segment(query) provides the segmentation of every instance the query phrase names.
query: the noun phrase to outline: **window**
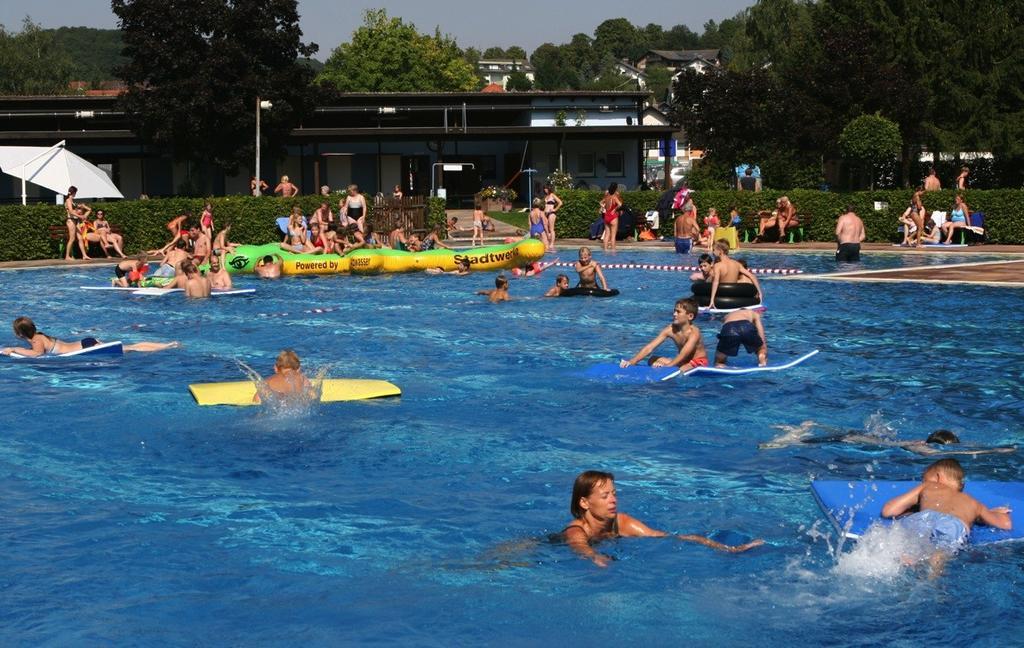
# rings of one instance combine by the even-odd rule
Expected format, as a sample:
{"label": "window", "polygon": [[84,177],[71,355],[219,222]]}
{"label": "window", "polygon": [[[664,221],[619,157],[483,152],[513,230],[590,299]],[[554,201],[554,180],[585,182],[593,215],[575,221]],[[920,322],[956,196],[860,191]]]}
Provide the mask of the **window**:
{"label": "window", "polygon": [[624,176],[624,155],[620,152],[615,152],[613,153],[607,153],[605,157],[606,163],[606,168],[607,176]]}
{"label": "window", "polygon": [[595,155],[592,153],[579,153],[577,160],[577,175],[583,177],[592,177],[596,176],[595,167]]}

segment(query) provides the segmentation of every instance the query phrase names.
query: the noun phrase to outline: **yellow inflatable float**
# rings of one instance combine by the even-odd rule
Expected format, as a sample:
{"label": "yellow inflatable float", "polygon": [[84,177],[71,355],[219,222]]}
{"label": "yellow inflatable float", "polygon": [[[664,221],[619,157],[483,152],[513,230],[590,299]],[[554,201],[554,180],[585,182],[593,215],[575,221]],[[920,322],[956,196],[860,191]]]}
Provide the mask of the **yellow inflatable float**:
{"label": "yellow inflatable float", "polygon": [[282,274],[289,275],[346,273],[361,274],[395,273],[423,271],[432,268],[448,271],[455,270],[460,259],[468,260],[471,270],[484,271],[508,269],[524,266],[542,258],[544,254],[544,244],[534,239],[524,239],[509,244],[459,250],[436,249],[420,252],[412,252],[389,249],[357,249],[344,256],[332,254],[298,254],[284,250],[276,243],[254,246],[240,246],[226,257],[226,264],[230,272],[252,272],[258,260],[270,256],[282,262]]}

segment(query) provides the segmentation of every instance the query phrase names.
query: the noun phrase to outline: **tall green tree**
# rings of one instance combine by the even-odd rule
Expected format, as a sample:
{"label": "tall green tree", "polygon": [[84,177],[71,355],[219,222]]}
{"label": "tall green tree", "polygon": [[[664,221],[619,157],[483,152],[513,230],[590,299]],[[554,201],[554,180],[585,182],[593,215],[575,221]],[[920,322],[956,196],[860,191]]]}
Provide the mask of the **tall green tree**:
{"label": "tall green tree", "polygon": [[868,172],[870,188],[874,188],[875,175],[879,167],[897,157],[902,149],[902,138],[896,123],[877,114],[872,115],[861,115],[853,119],[842,131],[839,136],[839,144],[844,157],[855,164],[860,166]]}
{"label": "tall green tree", "polygon": [[70,91],[68,85],[71,78],[72,60],[58,45],[52,31],[44,30],[26,17],[22,25],[22,30],[16,34],[9,33],[0,26],[0,95],[15,95],[66,94]]}
{"label": "tall green tree", "polygon": [[487,59],[503,59],[507,57],[507,53],[502,47],[493,46],[486,49],[483,53],[482,58]]}
{"label": "tall green tree", "polygon": [[420,34],[412,23],[405,23],[401,18],[390,18],[384,10],[368,10],[364,15],[364,24],[353,32],[351,41],[340,46],[333,51],[317,80],[323,85],[345,92],[473,91],[478,86],[478,78],[474,66],[468,62],[454,40],[438,31],[432,35]]}
{"label": "tall green tree", "polygon": [[523,71],[517,69],[510,73],[506,81],[505,89],[509,91],[529,91],[533,89],[533,84]]}
{"label": "tall green tree", "polygon": [[578,87],[579,81],[568,61],[564,46],[557,46],[550,43],[544,43],[535,49],[531,55],[530,60],[531,64],[534,68],[535,86],[538,90],[553,91]]}
{"label": "tall green tree", "polygon": [[146,141],[167,146],[178,160],[200,160],[232,172],[248,164],[253,153],[256,97],[272,100],[274,109],[264,114],[261,134],[266,138],[267,156],[282,153],[284,138],[311,106],[309,87],[313,70],[296,59],[314,54],[317,46],[302,43],[296,0],[191,0],[187,3],[164,0],[113,0],[112,7],[122,29],[128,63],[119,71],[129,90],[120,99],[134,130]]}
{"label": "tall green tree", "polygon": [[124,46],[121,31],[114,29],[99,29],[84,27],[61,27],[53,31],[55,42],[71,58],[73,80],[80,80],[95,84],[118,79],[114,70],[128,62],[121,54]]}

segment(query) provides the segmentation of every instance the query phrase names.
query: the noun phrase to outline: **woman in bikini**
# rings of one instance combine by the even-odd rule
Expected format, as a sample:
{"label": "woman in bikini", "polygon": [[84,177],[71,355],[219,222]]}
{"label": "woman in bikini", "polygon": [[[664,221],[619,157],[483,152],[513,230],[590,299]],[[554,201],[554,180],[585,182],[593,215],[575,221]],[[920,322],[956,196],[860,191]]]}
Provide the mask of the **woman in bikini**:
{"label": "woman in bikini", "polygon": [[101,234],[102,238],[112,246],[121,258],[125,258],[123,251],[123,237],[119,234],[114,233],[105,217],[105,212],[102,210],[97,210],[94,222],[92,224],[97,233]]}
{"label": "woman in bikini", "polygon": [[[76,342],[65,342],[47,335],[37,330],[36,326],[30,318],[22,316],[14,320],[13,327],[15,337],[29,342],[29,348],[19,347],[6,347],[0,350],[0,354],[7,355],[16,354],[29,357],[39,357],[47,355],[56,356],[81,350],[102,344],[102,342],[93,337],[86,337]],[[159,351],[180,346],[177,341],[167,343],[145,342],[122,345],[124,351],[132,351],[145,352]]]}
{"label": "woman in bikini", "polygon": [[[623,537],[668,537],[669,533],[651,528],[632,516],[618,512],[614,476],[610,473],[598,471],[586,471],[577,476],[573,488],[570,509],[574,519],[565,527],[562,533],[566,543],[579,555],[589,559],[599,566],[607,566],[611,558],[595,551],[592,545],[605,539]],[[675,536],[678,540],[696,543],[718,550],[734,553],[742,552],[763,544],[763,540],[757,539],[738,546],[725,545],[704,536],[684,534]]]}
{"label": "woman in bikini", "polygon": [[296,206],[289,218],[287,230],[287,241],[281,244],[281,248],[285,250],[300,253],[313,252],[314,247],[309,244],[306,227],[303,221],[301,210]]}
{"label": "woman in bikini", "polygon": [[68,234],[68,240],[65,252],[65,260],[72,260],[72,246],[77,243],[83,260],[89,260],[85,244],[81,239],[78,233],[78,228],[81,222],[81,217],[78,211],[79,206],[74,202],[77,192],[77,187],[70,186],[64,204],[66,211],[66,223]]}
{"label": "woman in bikini", "polygon": [[564,203],[555,193],[551,184],[543,186],[544,198],[545,226],[547,234],[547,251],[556,251],[555,245],[557,213]]}

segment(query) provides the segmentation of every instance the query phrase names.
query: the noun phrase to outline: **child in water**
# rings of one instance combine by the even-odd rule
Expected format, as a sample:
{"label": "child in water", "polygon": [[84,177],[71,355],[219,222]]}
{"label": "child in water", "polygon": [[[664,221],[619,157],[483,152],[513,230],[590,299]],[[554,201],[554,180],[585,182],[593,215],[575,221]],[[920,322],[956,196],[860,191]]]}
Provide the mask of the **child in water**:
{"label": "child in water", "polygon": [[569,289],[570,285],[568,276],[564,274],[558,274],[556,278],[555,285],[548,290],[543,297],[556,297],[561,296],[562,291]]}
{"label": "child in water", "polygon": [[[617,510],[617,495],[614,482],[614,476],[610,473],[598,471],[586,471],[578,475],[574,483],[570,506],[570,510],[574,519],[564,528],[563,533],[566,543],[579,555],[591,560],[600,567],[606,567],[611,559],[607,556],[596,552],[591,545],[607,538],[630,537],[668,537],[669,533],[651,528],[635,518]],[[704,536],[687,534],[674,536],[679,540],[696,543],[719,550],[734,553],[743,552],[765,543],[760,538],[738,546],[725,545]]]}
{"label": "child in water", "polygon": [[693,323],[699,311],[697,304],[691,299],[679,299],[675,304],[671,323],[629,360],[620,360],[620,367],[625,368],[636,364],[655,351],[665,340],[670,339],[676,345],[678,353],[672,357],[651,356],[647,364],[656,367],[673,366],[691,368],[707,366],[708,360],[700,330]]}
{"label": "child in water", "polygon": [[957,459],[947,458],[935,462],[924,470],[921,484],[907,492],[889,500],[883,507],[881,513],[883,517],[895,518],[913,509],[918,510],[896,522],[904,529],[909,530],[930,543],[936,549],[929,560],[935,576],[940,572],[946,560],[966,544],[973,524],[978,522],[1009,531],[1012,527],[1009,507],[998,507],[990,509],[962,491],[964,487],[964,471]]}
{"label": "child in water", "polygon": [[[280,352],[276,359],[274,367],[274,374],[262,382],[264,386],[275,395],[287,396],[296,395],[312,395],[313,390],[310,382],[302,372],[300,359],[292,349],[285,349]],[[253,398],[253,402],[261,402],[258,393]]]}
{"label": "child in water", "polygon": [[597,281],[599,278],[603,290],[608,290],[608,286],[600,266],[597,262],[593,260],[591,250],[587,247],[580,247],[578,261],[575,265],[575,269],[579,276],[578,288],[597,288]]}
{"label": "child in water", "polygon": [[491,290],[485,290],[477,291],[477,295],[486,295],[489,302],[494,303],[502,301],[510,301],[510,296],[508,290],[509,283],[507,278],[503,275],[499,275],[495,280],[495,289]]}
{"label": "child in water", "polygon": [[[100,340],[93,337],[86,337],[76,342],[65,342],[47,335],[37,330],[36,326],[30,318],[22,316],[13,321],[13,330],[16,337],[29,343],[29,348],[17,347],[6,347],[0,350],[0,354],[7,355],[16,354],[29,357],[39,357],[47,355],[56,356],[81,350],[102,344]],[[124,351],[149,352],[160,351],[181,346],[176,340],[168,343],[145,342],[121,345]]]}

